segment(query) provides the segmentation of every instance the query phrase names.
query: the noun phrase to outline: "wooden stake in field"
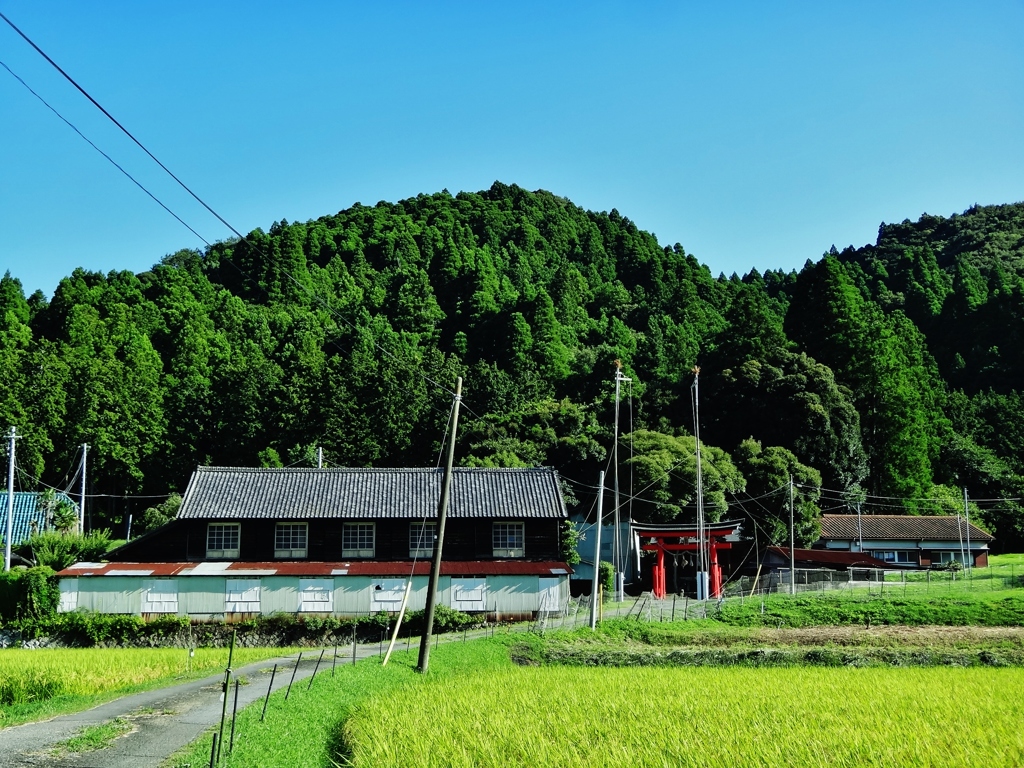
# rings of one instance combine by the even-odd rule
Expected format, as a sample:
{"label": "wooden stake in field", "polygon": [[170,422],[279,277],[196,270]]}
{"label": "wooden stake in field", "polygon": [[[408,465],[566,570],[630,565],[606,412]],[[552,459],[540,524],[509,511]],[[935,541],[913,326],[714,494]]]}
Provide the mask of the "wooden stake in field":
{"label": "wooden stake in field", "polygon": [[235,645],[237,632],[233,630],[230,644],[228,664],[225,673],[225,679],[223,684],[222,697],[222,712],[220,721],[219,732],[218,745],[216,753],[216,759],[219,764],[220,758],[220,746],[223,741],[224,726],[226,717],[227,699],[232,671],[233,653]]}
{"label": "wooden stake in field", "polygon": [[229,745],[229,754],[233,753],[233,748],[236,728],[238,699],[239,694],[240,680],[236,677],[232,714]]}
{"label": "wooden stake in field", "polygon": [[285,700],[287,700],[290,694],[290,691],[296,675],[303,654],[300,652],[293,671],[288,687],[286,691]]}
{"label": "wooden stake in field", "polygon": [[270,695],[273,689],[273,684],[278,664],[275,663],[273,668],[267,693],[261,715],[260,722],[264,721]]}
{"label": "wooden stake in field", "polygon": [[394,648],[407,607],[412,585],[411,578],[407,583],[403,599],[392,636],[389,644],[387,652],[382,663],[382,667],[387,665]]}
{"label": "wooden stake in field", "polygon": [[307,687],[307,691],[311,689],[313,683],[326,649],[322,649],[320,656],[319,656]]}

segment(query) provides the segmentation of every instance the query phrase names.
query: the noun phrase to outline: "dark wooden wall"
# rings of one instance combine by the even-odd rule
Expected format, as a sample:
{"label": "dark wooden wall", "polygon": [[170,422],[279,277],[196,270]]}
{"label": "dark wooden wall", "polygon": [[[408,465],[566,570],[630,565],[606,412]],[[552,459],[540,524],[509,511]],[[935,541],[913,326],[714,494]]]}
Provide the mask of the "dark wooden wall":
{"label": "dark wooden wall", "polygon": [[[110,557],[119,561],[150,562],[202,561],[206,559],[206,520],[178,520],[151,534],[128,543]],[[449,519],[446,523],[444,554],[445,560],[492,560],[492,519],[475,518],[470,519]],[[313,519],[308,522],[308,561],[332,562],[354,559],[342,557],[342,530],[344,521],[336,519]],[[560,560],[559,535],[561,519],[524,519],[525,560]],[[240,561],[273,561],[275,520],[256,519],[235,521],[240,523]],[[407,519],[383,519],[375,521],[375,560],[409,560],[410,523],[414,522]]]}

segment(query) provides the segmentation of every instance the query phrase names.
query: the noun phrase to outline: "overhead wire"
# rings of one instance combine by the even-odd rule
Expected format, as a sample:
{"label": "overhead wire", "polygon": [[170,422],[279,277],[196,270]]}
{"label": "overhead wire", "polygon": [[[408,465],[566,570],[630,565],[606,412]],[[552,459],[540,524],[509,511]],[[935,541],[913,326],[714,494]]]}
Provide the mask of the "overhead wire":
{"label": "overhead wire", "polygon": [[[25,33],[1,12],[0,17],[104,115],[180,186],[235,235],[239,241],[247,244],[266,258],[267,254],[260,245],[242,234],[175,174],[151,151]],[[212,247],[211,243],[199,233],[83,133],[5,64],[4,68],[43,104],[160,206],[208,247]],[[336,319],[348,326],[358,334],[361,328],[336,310],[324,299],[285,269],[284,276]],[[453,391],[425,373],[419,366],[410,365],[374,338],[370,342],[378,351],[401,367],[411,371],[431,385],[451,395]],[[257,281],[238,266],[230,256],[219,254],[221,258],[258,289],[263,290]],[[328,342],[340,350],[345,351],[336,338]],[[428,398],[427,405],[435,410],[440,410]],[[407,394],[416,394],[401,386]]]}

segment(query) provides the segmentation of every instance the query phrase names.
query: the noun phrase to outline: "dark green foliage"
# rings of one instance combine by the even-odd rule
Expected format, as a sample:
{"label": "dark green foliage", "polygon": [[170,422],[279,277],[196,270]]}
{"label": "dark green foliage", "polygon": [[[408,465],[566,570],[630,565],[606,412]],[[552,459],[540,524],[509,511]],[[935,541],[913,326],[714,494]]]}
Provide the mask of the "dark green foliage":
{"label": "dark green foliage", "polygon": [[[285,221],[200,251],[180,250],[141,275],[76,270],[59,284],[52,299],[25,296],[19,281],[7,274],[0,281],[0,425],[17,425],[19,464],[55,487],[77,465],[79,445],[90,443],[90,467],[95,525],[122,525],[129,511],[123,495],[180,492],[196,465],[265,466],[302,465],[319,445],[330,464],[344,466],[434,466],[456,376],[465,377],[464,419],[457,447],[459,463],[472,466],[553,465],[568,477],[588,483],[611,447],[613,361],[619,358],[632,381],[633,411],[623,414],[622,432],[642,437],[633,472],[653,483],[633,509],[639,519],[693,518],[688,480],[655,478],[692,449],[691,368],[703,366],[701,434],[707,443],[709,507],[717,517],[745,480],[723,451],[747,439],[788,451],[833,491],[896,497],[895,502],[866,511],[920,511],[936,487],[967,486],[978,499],[1024,496],[1024,405],[1024,205],[978,207],[948,218],[930,216],[881,227],[876,245],[830,253],[798,272],[771,271],[718,280],[679,244],[666,248],[617,211],[590,213],[550,193],[497,183],[481,193],[419,195],[395,204],[360,205],[306,223]],[[1002,542],[1024,542],[1024,509],[1009,501],[982,511]],[[140,525],[151,530],[170,510],[155,509]]]}
{"label": "dark green foliage", "polygon": [[763,449],[757,441],[746,439],[733,453],[734,461],[746,479],[746,493],[759,501],[743,506],[748,518],[754,525],[744,525],[743,533],[746,538],[757,541],[759,546],[785,544],[789,537],[789,484],[792,477],[794,530],[796,547],[809,547],[819,536],[821,475],[818,471],[799,462],[793,453],[784,448],[773,446]]}
{"label": "dark green foliage", "polygon": [[166,500],[152,507],[146,509],[135,527],[135,533],[141,534],[159,527],[169,522],[175,518],[183,498],[178,493],[172,493]]}
{"label": "dark green foliage", "polygon": [[21,620],[35,621],[55,615],[60,599],[58,580],[54,577],[55,571],[45,566],[31,568],[17,568],[5,573],[0,573],[0,622],[6,623]]}
{"label": "dark green foliage", "polygon": [[562,522],[560,532],[560,556],[562,560],[571,566],[579,564],[581,560],[577,547],[583,536],[574,522],[566,520]]}
{"label": "dark green foliage", "polygon": [[614,585],[614,567],[610,562],[604,561],[600,561],[599,566],[599,584],[602,590],[605,599],[610,599],[615,590]]}
{"label": "dark green foliage", "polygon": [[19,555],[39,566],[48,566],[56,571],[61,570],[79,561],[96,562],[112,547],[109,531],[103,530],[95,530],[85,535],[52,530],[32,534],[27,541],[15,548]]}

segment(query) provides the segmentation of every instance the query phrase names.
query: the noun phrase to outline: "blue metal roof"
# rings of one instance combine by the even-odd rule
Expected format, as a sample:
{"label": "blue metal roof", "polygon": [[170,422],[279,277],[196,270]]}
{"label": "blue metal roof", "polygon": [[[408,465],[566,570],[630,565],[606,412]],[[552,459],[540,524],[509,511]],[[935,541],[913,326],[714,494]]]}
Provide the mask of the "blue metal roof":
{"label": "blue metal roof", "polygon": [[[36,508],[38,497],[42,494],[35,492],[14,492],[13,511],[12,546],[17,546],[28,539],[34,528],[39,531],[43,530],[45,523],[45,512]],[[0,492],[0,542],[4,539],[6,533],[7,517],[8,495],[6,491]],[[54,497],[58,500],[64,500],[71,503],[77,511],[78,507],[65,493],[57,493]]]}

